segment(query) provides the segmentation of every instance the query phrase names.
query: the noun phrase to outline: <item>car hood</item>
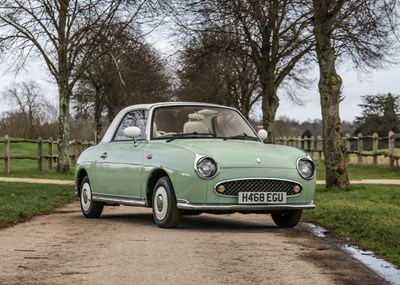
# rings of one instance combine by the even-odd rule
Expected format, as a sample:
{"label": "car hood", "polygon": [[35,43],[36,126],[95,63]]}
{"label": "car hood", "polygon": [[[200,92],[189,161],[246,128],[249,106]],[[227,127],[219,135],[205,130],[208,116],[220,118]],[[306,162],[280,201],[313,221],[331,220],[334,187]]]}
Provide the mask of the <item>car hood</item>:
{"label": "car hood", "polygon": [[190,140],[186,139],[184,140],[176,140],[169,143],[178,147],[186,149],[196,154],[201,155],[210,156],[218,162],[221,168],[260,167],[287,168],[296,168],[296,162],[298,158],[306,156],[304,152],[296,148],[280,145],[266,144],[259,142],[236,140],[228,140],[224,141],[215,139],[211,140]]}

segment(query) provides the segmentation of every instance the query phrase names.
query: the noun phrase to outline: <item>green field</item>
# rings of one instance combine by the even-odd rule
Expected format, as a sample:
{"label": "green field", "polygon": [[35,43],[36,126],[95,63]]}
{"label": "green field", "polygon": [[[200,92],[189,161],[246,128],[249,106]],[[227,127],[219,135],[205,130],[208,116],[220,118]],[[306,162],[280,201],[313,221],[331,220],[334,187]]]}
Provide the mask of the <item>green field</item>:
{"label": "green field", "polygon": [[[392,168],[380,166],[376,167],[372,165],[361,165],[351,164],[347,166],[348,175],[350,180],[371,179],[400,179],[400,168]],[[317,180],[325,180],[326,175],[324,166],[322,161],[317,161]]]}
{"label": "green field", "polygon": [[[53,162],[53,169],[49,169],[49,161],[44,158],[43,165],[43,171],[39,173],[38,166],[38,161],[33,159],[10,159],[10,174],[4,174],[4,160],[0,159],[0,176],[19,177],[41,178],[66,179],[73,179],[73,174],[74,168],[72,164],[71,168],[71,172],[64,174],[58,174],[56,170],[57,164]],[[11,156],[33,156],[31,157],[38,156],[38,145],[35,143],[20,142],[10,143],[10,152]],[[42,149],[43,155],[49,154],[48,145],[44,143]],[[0,156],[4,156],[4,143],[0,143]],[[53,144],[53,154],[57,154],[57,146]],[[0,137],[0,142],[5,138]]]}
{"label": "green field", "polygon": [[75,196],[74,186],[68,185],[60,185],[17,183],[0,182],[0,229],[21,222],[28,220],[35,215],[48,212],[73,200]]}

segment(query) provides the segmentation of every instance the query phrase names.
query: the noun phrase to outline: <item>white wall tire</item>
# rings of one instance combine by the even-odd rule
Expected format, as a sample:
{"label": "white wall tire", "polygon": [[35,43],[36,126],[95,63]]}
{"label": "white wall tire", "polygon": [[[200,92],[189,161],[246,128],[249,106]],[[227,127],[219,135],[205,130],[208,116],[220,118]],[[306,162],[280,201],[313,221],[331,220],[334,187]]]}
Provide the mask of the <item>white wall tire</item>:
{"label": "white wall tire", "polygon": [[167,177],[161,177],[157,182],[154,189],[152,201],[153,217],[155,222],[159,227],[166,228],[171,228],[175,227],[179,224],[182,215],[182,211],[177,208],[177,204],[175,194],[170,179]]}
{"label": "white wall tire", "polygon": [[82,212],[86,218],[96,218],[100,216],[103,210],[104,204],[100,202],[93,201],[92,198],[92,192],[89,180],[87,176],[82,180],[79,193],[80,195],[80,204]]}

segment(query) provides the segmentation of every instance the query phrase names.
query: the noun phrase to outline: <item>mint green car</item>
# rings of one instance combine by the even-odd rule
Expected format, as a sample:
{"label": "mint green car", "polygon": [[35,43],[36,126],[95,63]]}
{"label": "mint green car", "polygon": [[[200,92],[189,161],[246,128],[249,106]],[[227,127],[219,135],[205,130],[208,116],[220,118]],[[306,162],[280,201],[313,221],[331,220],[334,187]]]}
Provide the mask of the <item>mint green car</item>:
{"label": "mint green car", "polygon": [[80,198],[81,211],[87,218],[98,218],[106,205],[123,205],[151,207],[155,223],[161,227],[169,228],[179,225],[182,215],[208,213],[222,214],[236,212],[247,213],[270,214],[278,227],[294,227],[300,221],[303,209],[314,209],[313,198],[315,187],[315,164],[307,154],[297,148],[263,143],[268,133],[263,129],[257,134],[241,113],[235,109],[214,104],[169,102],[156,104],[134,105],[126,108],[119,112],[109,127],[100,143],[85,150],[78,159],[75,176],[77,193]]}

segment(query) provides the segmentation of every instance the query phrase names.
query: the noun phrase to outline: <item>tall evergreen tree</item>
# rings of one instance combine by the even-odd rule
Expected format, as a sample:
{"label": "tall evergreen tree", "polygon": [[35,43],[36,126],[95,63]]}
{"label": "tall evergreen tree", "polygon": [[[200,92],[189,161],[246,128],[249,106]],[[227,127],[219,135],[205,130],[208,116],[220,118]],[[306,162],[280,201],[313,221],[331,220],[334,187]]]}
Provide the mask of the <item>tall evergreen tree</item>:
{"label": "tall evergreen tree", "polygon": [[363,110],[361,116],[356,117],[356,122],[357,126],[356,133],[361,133],[365,135],[371,135],[376,132],[381,137],[387,136],[390,131],[397,133],[400,131],[400,95],[393,95],[390,93],[387,94],[367,95],[362,96],[363,103],[359,105]]}

